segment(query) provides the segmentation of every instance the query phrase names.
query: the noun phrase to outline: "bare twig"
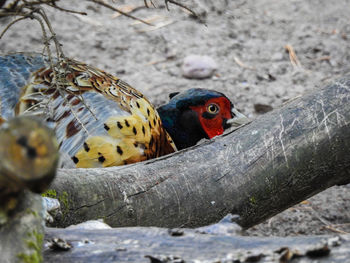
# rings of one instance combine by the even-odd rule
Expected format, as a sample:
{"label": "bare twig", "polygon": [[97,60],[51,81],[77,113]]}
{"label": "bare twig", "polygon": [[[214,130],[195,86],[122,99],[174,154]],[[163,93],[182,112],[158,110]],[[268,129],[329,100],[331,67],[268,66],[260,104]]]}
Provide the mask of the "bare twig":
{"label": "bare twig", "polygon": [[30,7],[35,8],[33,7],[38,6],[46,4],[51,5],[55,5],[55,2],[60,0],[44,0],[34,1],[20,0],[16,0],[14,1],[3,8],[2,7],[3,11],[2,13],[15,12],[21,12],[25,9]]}
{"label": "bare twig", "polygon": [[346,226],[350,226],[350,223],[343,223],[341,224],[332,224],[333,227],[337,227]]}
{"label": "bare twig", "polygon": [[[60,7],[60,6],[56,5],[57,0],[39,0],[35,1],[19,0],[15,0],[6,6],[1,8],[5,3],[7,1],[0,0],[0,17],[19,15],[25,13],[23,10],[36,7],[36,6],[47,5],[51,7],[60,11],[77,14],[82,15],[87,15],[86,12],[77,11]],[[129,14],[123,11],[108,4],[103,0],[87,0],[115,11],[125,16],[135,20],[139,21],[148,25],[152,25],[151,24],[143,20]],[[151,2],[154,7],[154,4],[151,0]]]}
{"label": "bare twig", "polygon": [[330,230],[337,233],[343,234],[347,234],[349,233],[342,230],[338,229],[331,224],[331,222],[330,222],[324,218],[311,206],[310,205],[311,210],[316,217],[325,225],[323,228]]}
{"label": "bare twig", "polygon": [[63,49],[62,51],[61,45],[57,39],[56,34],[53,29],[49,20],[45,12],[41,9],[39,9],[38,13],[39,13],[45,22],[47,27],[49,30],[51,35],[51,39],[54,41],[56,50],[56,54],[58,59],[63,58],[64,58]]}
{"label": "bare twig", "polygon": [[99,5],[101,5],[105,7],[115,11],[125,16],[141,22],[148,25],[152,26],[152,24],[148,23],[148,22],[131,15],[125,12],[106,3],[102,0],[90,0],[90,1],[95,3]]}
{"label": "bare twig", "polygon": [[326,225],[328,226],[324,226],[324,228],[332,231],[337,233],[344,234],[349,234],[349,233],[339,229],[335,228],[330,225]]}
{"label": "bare twig", "polygon": [[[63,89],[58,89],[60,95],[64,100],[69,107],[70,110],[74,117],[78,122],[87,134],[89,134],[88,130],[87,129],[83,123],[77,115],[77,113],[73,108],[72,106],[67,99],[63,91],[61,90]],[[90,108],[88,106],[89,111],[92,112]],[[94,113],[93,115],[95,116]],[[85,106],[85,103],[84,104]]]}
{"label": "bare twig", "polygon": [[256,70],[254,67],[248,66],[242,62],[239,58],[235,56],[234,59],[234,60],[236,63],[238,65],[243,68],[252,70]]}
{"label": "bare twig", "polygon": [[[144,4],[148,9],[149,7],[147,0],[144,0]],[[155,9],[156,7],[153,1],[151,0],[150,1],[151,4]]]}
{"label": "bare twig", "polygon": [[54,8],[64,12],[76,14],[83,15],[87,15],[87,13],[86,12],[82,12],[68,9],[63,8],[58,6],[54,4],[46,4]]}
{"label": "bare twig", "polygon": [[301,64],[295,52],[293,47],[291,45],[287,44],[284,48],[288,51],[291,64],[296,67],[301,67]]}
{"label": "bare twig", "polygon": [[26,16],[22,17],[21,17],[15,20],[8,24],[5,28],[1,33],[0,35],[0,39],[1,39],[11,26],[20,21],[29,18]]}
{"label": "bare twig", "polygon": [[[126,13],[131,13],[142,8],[145,8],[145,6],[141,5],[136,6],[130,5],[124,5],[126,6],[121,6],[119,9]],[[111,17],[113,18],[115,18],[121,16],[123,15],[117,12]]]}
{"label": "bare twig", "polygon": [[196,18],[200,20],[201,20],[199,16],[198,14],[197,16],[197,12],[196,14],[192,9],[185,5],[176,1],[172,0],[165,0],[165,4],[168,11],[169,11],[169,8],[168,3],[170,3],[178,6],[183,8],[188,11]]}

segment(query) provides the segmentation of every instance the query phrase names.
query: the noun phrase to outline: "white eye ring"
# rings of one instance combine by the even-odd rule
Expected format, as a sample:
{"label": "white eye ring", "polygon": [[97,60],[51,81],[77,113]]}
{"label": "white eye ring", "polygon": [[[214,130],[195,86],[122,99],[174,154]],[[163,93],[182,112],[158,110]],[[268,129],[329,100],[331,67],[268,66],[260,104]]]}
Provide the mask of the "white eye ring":
{"label": "white eye ring", "polygon": [[208,105],[207,108],[207,112],[211,114],[217,114],[220,110],[219,104],[218,106],[216,103],[212,103]]}

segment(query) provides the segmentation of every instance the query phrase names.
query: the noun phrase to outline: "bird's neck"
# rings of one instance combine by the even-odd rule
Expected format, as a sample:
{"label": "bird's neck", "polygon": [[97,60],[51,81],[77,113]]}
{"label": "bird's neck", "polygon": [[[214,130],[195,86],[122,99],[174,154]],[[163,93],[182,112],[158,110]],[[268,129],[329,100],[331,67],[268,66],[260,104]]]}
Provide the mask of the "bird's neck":
{"label": "bird's neck", "polygon": [[164,108],[162,109],[158,109],[159,114],[162,120],[164,127],[170,135],[174,142],[178,150],[193,146],[200,140],[203,138],[208,138],[207,134],[204,131],[201,126],[196,112],[189,110],[182,112],[175,110],[166,111],[168,109]]}

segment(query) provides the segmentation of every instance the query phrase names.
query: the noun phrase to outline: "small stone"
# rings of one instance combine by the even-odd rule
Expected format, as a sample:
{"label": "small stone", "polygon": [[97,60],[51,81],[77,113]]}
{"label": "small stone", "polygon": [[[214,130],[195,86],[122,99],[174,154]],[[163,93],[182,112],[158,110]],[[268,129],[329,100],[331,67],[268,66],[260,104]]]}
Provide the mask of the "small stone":
{"label": "small stone", "polygon": [[49,248],[53,250],[64,251],[66,251],[72,248],[72,245],[65,240],[60,238],[52,238],[49,245]]}
{"label": "small stone", "polygon": [[290,249],[289,247],[282,247],[274,252],[280,254],[279,262],[283,263],[286,262],[291,262],[293,259],[298,258],[303,256],[304,255],[297,250]]}
{"label": "small stone", "polygon": [[330,249],[327,244],[322,244],[318,245],[315,245],[317,246],[313,247],[306,251],[306,256],[313,258],[324,257],[329,255],[330,253]]}
{"label": "small stone", "polygon": [[59,210],[60,208],[60,203],[57,199],[48,197],[43,197],[43,202],[44,208],[45,208],[47,212],[52,212],[56,210]]}
{"label": "small stone", "polygon": [[170,255],[154,255],[156,256],[150,255],[145,255],[145,259],[146,258],[150,259],[150,262],[153,263],[185,263],[185,261],[181,258],[176,256]]}
{"label": "small stone", "polygon": [[254,104],[254,108],[257,113],[261,113],[262,114],[273,110],[273,107],[271,106],[270,105],[257,103],[258,104]]}
{"label": "small stone", "polygon": [[54,220],[58,220],[62,213],[61,210],[60,202],[57,199],[48,197],[44,197],[42,198],[44,210],[44,215],[45,221],[47,225],[53,224],[56,221]]}
{"label": "small stone", "polygon": [[327,241],[327,245],[331,247],[333,247],[340,246],[342,242],[341,241],[340,237],[338,236],[330,238]]}
{"label": "small stone", "polygon": [[168,232],[170,236],[182,236],[184,235],[184,231],[183,230],[178,228],[173,228],[175,229],[169,229]]}
{"label": "small stone", "polygon": [[186,57],[185,58],[182,67],[183,76],[187,78],[200,79],[208,78],[212,77],[215,72],[217,69],[217,65],[216,63],[211,57],[207,56],[194,55],[190,55]]}
{"label": "small stone", "polygon": [[261,74],[257,74],[256,76],[259,81],[265,80],[268,81],[275,81],[276,79],[276,77],[269,73],[265,73]]}
{"label": "small stone", "polygon": [[114,250],[119,251],[127,251],[127,249],[123,247],[118,247]]}
{"label": "small stone", "polygon": [[201,227],[195,229],[197,233],[205,234],[224,235],[240,235],[242,230],[242,228],[235,222],[239,219],[238,215],[227,214],[223,219],[221,219],[218,223],[207,226]]}

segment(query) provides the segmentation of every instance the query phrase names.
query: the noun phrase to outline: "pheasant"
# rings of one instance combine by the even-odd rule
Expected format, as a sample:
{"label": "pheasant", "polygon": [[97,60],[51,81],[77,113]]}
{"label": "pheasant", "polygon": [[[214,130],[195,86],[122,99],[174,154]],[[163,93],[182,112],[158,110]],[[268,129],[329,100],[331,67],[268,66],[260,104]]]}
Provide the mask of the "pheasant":
{"label": "pheasant", "polygon": [[192,89],[182,93],[173,93],[170,97],[170,102],[156,109],[142,94],[120,79],[108,73],[72,59],[64,59],[59,68],[55,59],[52,68],[48,58],[39,54],[31,53],[18,53],[0,56],[0,103],[1,116],[0,123],[16,115],[25,114],[35,115],[45,120],[49,126],[55,130],[60,149],[62,167],[105,167],[132,163],[162,156],[193,145],[203,138],[210,138],[223,133],[225,129],[235,124],[241,123],[246,118],[238,112],[228,98],[219,92],[199,89]]}

